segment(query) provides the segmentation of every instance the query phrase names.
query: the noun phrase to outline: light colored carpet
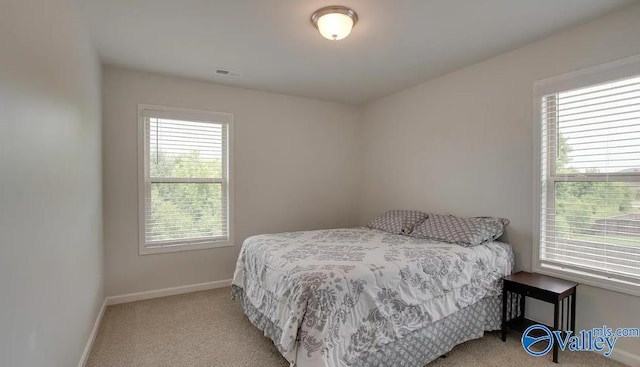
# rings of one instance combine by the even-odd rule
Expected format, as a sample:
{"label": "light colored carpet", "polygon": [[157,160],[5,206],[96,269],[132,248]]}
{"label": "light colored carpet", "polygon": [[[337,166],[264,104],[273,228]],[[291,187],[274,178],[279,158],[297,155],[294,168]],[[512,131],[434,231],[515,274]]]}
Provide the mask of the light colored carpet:
{"label": "light colored carpet", "polygon": [[[150,367],[173,366],[206,367],[220,366],[231,367],[260,366],[265,367],[287,367],[288,363],[281,357],[272,342],[250,324],[242,312],[239,302],[230,300],[230,288],[219,289],[112,306],[107,308],[86,367]],[[551,362],[551,354],[538,358],[527,355],[521,346],[518,337],[512,333],[505,344],[496,333],[487,333],[483,338],[459,345],[444,358],[439,358],[428,367],[462,366],[559,366]],[[613,361],[592,353],[578,352],[560,352],[560,366],[624,366]]]}

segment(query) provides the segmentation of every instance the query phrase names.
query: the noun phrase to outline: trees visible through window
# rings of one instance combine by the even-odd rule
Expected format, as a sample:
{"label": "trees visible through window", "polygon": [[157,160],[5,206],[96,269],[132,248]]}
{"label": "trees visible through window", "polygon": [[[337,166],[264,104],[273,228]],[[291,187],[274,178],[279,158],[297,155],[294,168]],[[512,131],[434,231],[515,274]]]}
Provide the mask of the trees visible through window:
{"label": "trees visible through window", "polygon": [[640,74],[563,90],[564,79],[555,92],[540,94],[540,176],[541,180],[540,201],[540,245],[537,262],[538,269],[577,274],[581,277],[590,276],[631,286],[640,282]]}
{"label": "trees visible through window", "polygon": [[229,191],[229,130],[230,116],[225,114],[187,111],[171,109],[156,110],[148,108],[141,108],[140,124],[142,151],[140,185],[144,200],[141,204],[141,253],[165,252],[193,248],[204,248],[229,243],[230,238]]}

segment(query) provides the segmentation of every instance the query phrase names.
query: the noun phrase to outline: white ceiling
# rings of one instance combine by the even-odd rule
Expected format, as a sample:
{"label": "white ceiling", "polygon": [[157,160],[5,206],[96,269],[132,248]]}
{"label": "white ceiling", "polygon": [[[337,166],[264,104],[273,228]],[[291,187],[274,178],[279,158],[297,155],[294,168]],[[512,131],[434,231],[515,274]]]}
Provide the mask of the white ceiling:
{"label": "white ceiling", "polygon": [[[542,38],[558,31],[614,10],[635,0],[300,0],[86,0],[91,31],[103,63],[205,80],[231,85],[356,104],[394,92]],[[310,14],[318,8],[335,3],[351,7],[359,14],[359,21],[350,37],[340,41],[329,41],[322,38],[309,21]],[[213,70],[218,66],[243,73],[239,78],[216,76]]]}

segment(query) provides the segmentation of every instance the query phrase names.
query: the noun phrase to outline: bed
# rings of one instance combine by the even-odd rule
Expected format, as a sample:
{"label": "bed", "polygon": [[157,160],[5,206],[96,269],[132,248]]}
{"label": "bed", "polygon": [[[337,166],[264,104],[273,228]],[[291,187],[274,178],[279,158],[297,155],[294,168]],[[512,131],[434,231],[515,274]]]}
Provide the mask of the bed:
{"label": "bed", "polygon": [[232,295],[239,300],[248,319],[270,338],[291,366],[305,367],[372,366],[423,366],[464,341],[481,337],[485,331],[500,329],[501,291],[501,277],[512,273],[514,253],[508,244],[495,241],[472,247],[468,247],[389,233],[369,228],[351,228],[261,235],[248,238],[244,243],[239,256],[232,284]]}

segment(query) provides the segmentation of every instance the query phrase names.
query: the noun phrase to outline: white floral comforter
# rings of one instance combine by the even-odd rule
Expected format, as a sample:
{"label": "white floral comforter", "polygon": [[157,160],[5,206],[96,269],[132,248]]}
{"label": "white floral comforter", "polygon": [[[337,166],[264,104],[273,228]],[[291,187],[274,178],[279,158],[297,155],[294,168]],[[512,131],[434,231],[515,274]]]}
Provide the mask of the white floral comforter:
{"label": "white floral comforter", "polygon": [[254,323],[264,329],[265,322],[257,323],[258,318],[265,321],[275,329],[265,333],[270,336],[284,357],[293,365],[300,367],[321,367],[348,366],[364,353],[369,353],[411,332],[443,318],[485,297],[497,295],[501,292],[501,277],[511,273],[513,265],[513,254],[510,245],[494,242],[470,248],[363,228],[353,228],[260,235],[249,238],[244,242],[234,274],[233,287],[242,288],[245,302],[251,302],[252,315],[245,306],[245,312]]}

